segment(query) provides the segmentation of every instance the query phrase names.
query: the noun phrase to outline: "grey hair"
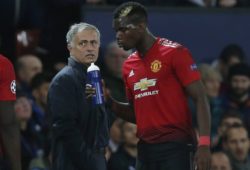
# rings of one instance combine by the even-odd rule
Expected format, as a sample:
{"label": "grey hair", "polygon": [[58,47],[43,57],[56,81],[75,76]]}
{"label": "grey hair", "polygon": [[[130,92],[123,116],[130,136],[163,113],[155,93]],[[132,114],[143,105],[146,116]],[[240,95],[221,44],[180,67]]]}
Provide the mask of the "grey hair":
{"label": "grey hair", "polygon": [[71,25],[69,30],[66,35],[66,41],[68,45],[72,45],[72,42],[74,38],[77,33],[83,30],[95,30],[97,33],[99,40],[100,43],[100,32],[97,27],[96,27],[93,25],[86,23],[81,23],[83,22]]}

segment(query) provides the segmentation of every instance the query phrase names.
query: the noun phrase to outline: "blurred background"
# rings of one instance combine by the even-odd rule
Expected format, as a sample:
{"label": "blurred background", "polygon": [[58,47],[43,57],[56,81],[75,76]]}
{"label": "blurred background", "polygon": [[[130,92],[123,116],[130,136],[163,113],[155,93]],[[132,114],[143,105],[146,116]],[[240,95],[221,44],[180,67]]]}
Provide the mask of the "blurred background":
{"label": "blurred background", "polygon": [[[22,166],[24,170],[48,170],[50,162],[50,145],[48,121],[46,110],[48,88],[53,76],[67,64],[68,53],[65,36],[69,28],[73,23],[86,22],[97,26],[101,33],[101,44],[100,55],[97,63],[101,68],[103,77],[114,98],[122,101],[126,101],[125,91],[121,74],[121,66],[131,52],[120,49],[115,42],[115,33],[112,27],[112,13],[115,8],[126,0],[0,0],[0,53],[10,59],[15,66],[18,85],[15,109],[20,125],[22,148]],[[149,15],[149,27],[154,35],[175,41],[189,48],[199,67],[210,103],[212,122],[212,170],[221,167],[226,167],[225,170],[232,170],[232,166],[244,160],[244,167],[250,169],[249,151],[250,111],[250,71],[249,67],[250,57],[250,0],[137,0],[147,7]],[[110,130],[110,140],[106,155],[109,170],[135,170],[136,144],[138,140],[136,136],[136,126],[120,119],[116,119]],[[190,107],[193,114],[194,127],[196,128],[196,121],[194,105],[190,100]],[[241,145],[232,144],[230,139],[238,141]],[[238,125],[244,125],[243,129]]]}

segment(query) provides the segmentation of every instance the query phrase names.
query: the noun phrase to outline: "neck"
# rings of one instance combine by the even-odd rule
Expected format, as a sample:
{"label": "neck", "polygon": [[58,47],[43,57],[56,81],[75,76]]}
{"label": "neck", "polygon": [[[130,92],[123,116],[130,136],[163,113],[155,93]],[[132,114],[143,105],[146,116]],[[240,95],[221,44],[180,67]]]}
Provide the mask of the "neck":
{"label": "neck", "polygon": [[83,65],[87,67],[88,67],[92,64],[89,63],[88,65],[87,63],[85,64],[80,62],[77,58],[72,55],[70,55],[71,58],[78,63]]}
{"label": "neck", "polygon": [[72,55],[69,56],[75,61],[79,63],[80,63],[78,59]]}
{"label": "neck", "polygon": [[148,29],[147,29],[145,33],[145,36],[144,37],[140,42],[136,48],[140,54],[144,56],[147,52],[153,45],[156,40],[156,37],[151,34]]}
{"label": "neck", "polygon": [[136,156],[137,158],[137,152],[138,154],[137,150],[137,147],[136,146],[134,147],[129,146],[125,145],[124,148],[127,153],[131,156],[135,158]]}

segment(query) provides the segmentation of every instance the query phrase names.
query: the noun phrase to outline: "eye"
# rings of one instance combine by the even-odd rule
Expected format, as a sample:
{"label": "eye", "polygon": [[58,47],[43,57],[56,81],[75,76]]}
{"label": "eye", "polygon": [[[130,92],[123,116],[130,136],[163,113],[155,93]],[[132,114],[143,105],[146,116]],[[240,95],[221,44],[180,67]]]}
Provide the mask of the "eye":
{"label": "eye", "polygon": [[97,43],[97,41],[91,41],[92,46],[93,45],[96,45]]}
{"label": "eye", "polygon": [[80,41],[79,45],[84,47],[85,46],[86,46],[88,42],[84,40],[85,41]]}
{"label": "eye", "polygon": [[97,47],[99,43],[97,42],[99,41],[94,40],[90,42],[93,47]]}
{"label": "eye", "polygon": [[119,32],[124,32],[128,30],[128,28],[126,27],[121,27],[117,29],[116,32],[121,31]]}

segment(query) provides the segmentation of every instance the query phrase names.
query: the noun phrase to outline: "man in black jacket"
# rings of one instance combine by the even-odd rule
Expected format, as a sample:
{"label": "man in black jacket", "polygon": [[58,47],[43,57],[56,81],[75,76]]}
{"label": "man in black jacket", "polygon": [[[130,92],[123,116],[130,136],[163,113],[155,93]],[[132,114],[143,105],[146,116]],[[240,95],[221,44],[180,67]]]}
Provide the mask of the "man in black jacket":
{"label": "man in black jacket", "polygon": [[100,35],[99,31],[95,26],[85,23],[79,23],[71,26],[66,36],[70,56],[68,60],[68,65],[57,74],[52,81],[49,91],[48,98],[48,108],[51,116],[52,126],[52,170],[106,170],[106,161],[104,155],[104,149],[108,142],[108,122],[106,112],[103,105],[93,106],[92,101],[85,92],[87,68],[91,63],[97,61],[100,44]]}

